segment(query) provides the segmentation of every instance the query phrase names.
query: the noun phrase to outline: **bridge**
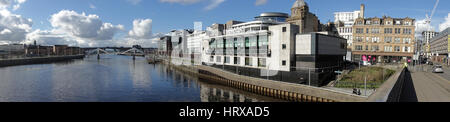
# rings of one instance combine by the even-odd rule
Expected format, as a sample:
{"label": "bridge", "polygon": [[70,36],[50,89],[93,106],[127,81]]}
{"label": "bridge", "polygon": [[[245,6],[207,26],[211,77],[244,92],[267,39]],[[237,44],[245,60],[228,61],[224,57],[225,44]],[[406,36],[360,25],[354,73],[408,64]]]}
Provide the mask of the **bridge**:
{"label": "bridge", "polygon": [[94,47],[82,48],[84,51],[86,55],[97,55],[97,59],[100,59],[100,55],[107,54],[112,55],[110,54],[117,55],[122,55],[133,56],[133,59],[134,61],[136,56],[140,56],[145,57],[145,55],[151,54],[155,54],[157,49],[155,48],[144,48],[134,45],[136,46],[130,47]]}

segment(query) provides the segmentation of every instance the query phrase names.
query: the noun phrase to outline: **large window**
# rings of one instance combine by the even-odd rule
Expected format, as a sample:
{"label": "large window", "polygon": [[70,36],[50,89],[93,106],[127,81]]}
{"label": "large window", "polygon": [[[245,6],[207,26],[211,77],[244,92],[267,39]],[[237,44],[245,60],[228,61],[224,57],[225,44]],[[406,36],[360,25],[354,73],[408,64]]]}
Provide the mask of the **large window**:
{"label": "large window", "polygon": [[225,63],[230,64],[230,57],[225,57],[224,60]]}
{"label": "large window", "polygon": [[240,57],[234,57],[234,64],[240,64]]}
{"label": "large window", "polygon": [[384,33],[388,34],[392,33],[392,28],[385,28],[384,31]]}
{"label": "large window", "polygon": [[362,28],[356,28],[356,33],[362,34],[363,32],[364,34],[364,29]]}
{"label": "large window", "polygon": [[380,46],[375,45],[371,46],[371,51],[379,51],[379,47]]}
{"label": "large window", "polygon": [[384,46],[384,51],[387,52],[392,52],[392,46]]}
{"label": "large window", "polygon": [[379,37],[372,37],[372,43],[377,43],[381,40],[380,39]]}
{"label": "large window", "polygon": [[258,45],[259,47],[263,46],[267,46],[268,44],[268,39],[267,35],[263,35],[259,36],[259,41]]}
{"label": "large window", "polygon": [[252,62],[251,58],[247,57],[245,59],[245,65],[248,66],[252,66]]}
{"label": "large window", "polygon": [[392,41],[392,37],[385,37],[384,42],[387,43],[391,43]]}
{"label": "large window", "polygon": [[404,28],[403,30],[403,34],[411,34],[412,33],[412,29]]}
{"label": "large window", "polygon": [[266,67],[266,58],[258,58],[258,67]]}
{"label": "large window", "polygon": [[222,63],[221,56],[217,56],[216,59],[217,64],[218,63]]}
{"label": "large window", "polygon": [[250,47],[250,38],[249,37],[245,37],[245,47]]}
{"label": "large window", "polygon": [[395,52],[400,52],[400,46],[395,46],[394,49]]}
{"label": "large window", "polygon": [[361,48],[363,48],[362,45],[356,45],[355,48],[355,50],[360,51],[364,50]]}
{"label": "large window", "polygon": [[363,37],[355,37],[355,40],[359,42],[362,42],[363,41]]}
{"label": "large window", "polygon": [[401,33],[401,29],[399,28],[395,28],[395,34],[400,34]]}
{"label": "large window", "polygon": [[371,31],[371,33],[375,33],[376,34],[380,32],[380,29],[378,28],[372,28]]}
{"label": "large window", "polygon": [[395,38],[395,43],[401,43],[401,38]]}
{"label": "large window", "polygon": [[403,43],[406,44],[410,44],[411,42],[411,38],[403,38]]}

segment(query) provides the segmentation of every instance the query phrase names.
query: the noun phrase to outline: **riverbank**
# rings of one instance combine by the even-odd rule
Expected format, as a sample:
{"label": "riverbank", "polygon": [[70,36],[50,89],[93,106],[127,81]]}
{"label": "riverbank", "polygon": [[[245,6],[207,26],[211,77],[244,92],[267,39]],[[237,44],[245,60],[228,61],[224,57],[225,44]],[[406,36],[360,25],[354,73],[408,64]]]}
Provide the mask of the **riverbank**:
{"label": "riverbank", "polygon": [[46,63],[50,63],[54,62],[65,61],[75,59],[83,59],[84,57],[84,55],[71,55],[69,56],[58,56],[42,57],[28,58],[16,59],[12,59],[0,60],[0,67],[14,66],[19,65],[39,64]]}
{"label": "riverbank", "polygon": [[362,102],[367,100],[367,97],[359,96],[338,91],[317,87],[308,86],[306,85],[289,83],[277,81],[262,79],[254,78],[235,74],[211,67],[205,66],[182,66],[174,65],[167,61],[163,63],[190,74],[194,74],[201,78],[207,79],[219,84],[262,95],[290,101],[301,102]]}

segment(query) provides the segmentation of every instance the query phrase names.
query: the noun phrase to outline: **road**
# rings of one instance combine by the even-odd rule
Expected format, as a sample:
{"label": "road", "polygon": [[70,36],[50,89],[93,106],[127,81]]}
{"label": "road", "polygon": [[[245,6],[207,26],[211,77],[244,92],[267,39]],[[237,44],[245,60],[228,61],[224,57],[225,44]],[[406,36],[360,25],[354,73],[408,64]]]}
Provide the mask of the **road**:
{"label": "road", "polygon": [[426,65],[423,69],[418,68],[416,67],[415,71],[412,66],[411,69],[411,75],[416,93],[418,101],[421,102],[450,102],[450,72],[449,68],[445,68],[445,73],[441,74],[432,73],[431,71],[431,67]]}

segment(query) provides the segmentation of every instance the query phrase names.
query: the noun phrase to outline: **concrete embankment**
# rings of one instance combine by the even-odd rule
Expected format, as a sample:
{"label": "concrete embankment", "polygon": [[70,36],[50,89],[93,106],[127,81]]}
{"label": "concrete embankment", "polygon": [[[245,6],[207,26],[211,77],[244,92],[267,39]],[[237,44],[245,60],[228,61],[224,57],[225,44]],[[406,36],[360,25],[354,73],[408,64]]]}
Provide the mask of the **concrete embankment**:
{"label": "concrete embankment", "polygon": [[300,84],[296,84],[284,82],[262,79],[244,76],[239,75],[235,74],[211,67],[198,65],[194,66],[181,66],[173,65],[170,63],[166,62],[164,63],[172,66],[176,69],[181,70],[189,74],[193,74],[198,76],[198,77],[207,79],[216,82],[216,83],[232,87],[246,91],[265,96],[267,96],[285,100],[299,102],[363,102],[367,101],[367,97],[360,96],[332,90],[323,88],[309,86]]}
{"label": "concrete embankment", "polygon": [[30,58],[16,59],[12,59],[0,60],[0,67],[12,66],[21,65],[36,64],[49,63],[54,62],[65,61],[75,59],[80,59],[84,58],[84,55],[73,55],[69,56],[60,56],[42,57]]}

